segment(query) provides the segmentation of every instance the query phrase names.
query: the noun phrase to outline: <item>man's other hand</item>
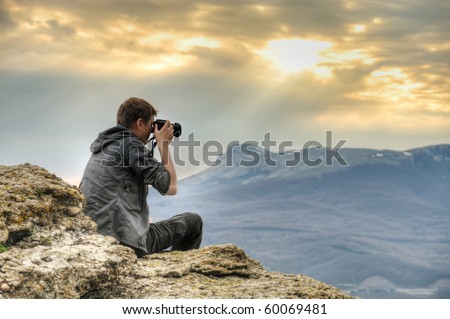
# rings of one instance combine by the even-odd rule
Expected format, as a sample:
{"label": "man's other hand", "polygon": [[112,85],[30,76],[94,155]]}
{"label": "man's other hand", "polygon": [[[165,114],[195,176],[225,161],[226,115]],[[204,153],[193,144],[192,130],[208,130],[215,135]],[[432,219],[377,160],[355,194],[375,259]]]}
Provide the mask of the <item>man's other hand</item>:
{"label": "man's other hand", "polygon": [[160,129],[159,130],[157,125],[155,125],[154,130],[154,135],[157,142],[157,143],[161,145],[165,143],[170,144],[173,138],[174,128],[172,124],[171,126],[170,120],[166,120],[164,126]]}

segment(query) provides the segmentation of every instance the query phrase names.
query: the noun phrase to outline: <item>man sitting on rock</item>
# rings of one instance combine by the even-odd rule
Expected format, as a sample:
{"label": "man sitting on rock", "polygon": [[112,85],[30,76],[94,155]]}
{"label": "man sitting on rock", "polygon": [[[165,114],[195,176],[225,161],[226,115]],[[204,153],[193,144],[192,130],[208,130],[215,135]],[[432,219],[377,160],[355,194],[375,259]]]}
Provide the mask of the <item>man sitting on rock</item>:
{"label": "man sitting on rock", "polygon": [[[90,148],[92,154],[86,166],[80,186],[81,191],[85,196],[87,205],[85,213],[98,224],[98,233],[116,238],[121,244],[133,248],[139,256],[158,252],[170,247],[174,250],[187,250],[200,248],[202,236],[202,220],[199,215],[192,213],[184,213],[156,223],[149,223],[149,211],[147,203],[148,185],[150,185],[163,195],[175,195],[177,191],[177,177],[175,169],[169,150],[169,145],[173,137],[174,128],[168,119],[160,130],[154,122],[157,111],[147,101],[137,98],[131,98],[122,103],[117,113],[117,125],[99,134],[98,138],[93,142]],[[161,157],[161,163],[152,157],[146,145],[152,131]]]}

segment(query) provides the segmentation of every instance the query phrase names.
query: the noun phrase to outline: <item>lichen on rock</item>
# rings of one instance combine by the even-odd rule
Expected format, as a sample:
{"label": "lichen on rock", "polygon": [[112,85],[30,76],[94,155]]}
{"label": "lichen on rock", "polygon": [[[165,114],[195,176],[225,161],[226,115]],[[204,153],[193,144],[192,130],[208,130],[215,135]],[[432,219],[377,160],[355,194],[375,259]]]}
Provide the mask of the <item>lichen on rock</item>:
{"label": "lichen on rock", "polygon": [[[55,228],[64,229],[70,231],[78,231],[94,233],[97,227],[94,222],[79,212],[83,209],[84,201],[83,196],[75,186],[70,186],[60,178],[38,166],[27,164],[14,166],[0,166],[0,244],[7,245],[16,245],[27,237],[33,236],[21,244],[40,244],[46,241],[47,236],[41,235]],[[75,218],[67,218],[68,215]],[[78,213],[74,214],[77,209]]]}
{"label": "lichen on rock", "polygon": [[247,256],[243,250],[232,244],[205,247],[201,249],[184,252],[177,251],[154,254],[138,259],[132,249],[120,245],[115,239],[97,234],[95,223],[81,212],[84,207],[84,200],[80,191],[44,169],[30,164],[13,166],[0,166],[0,244],[3,248],[0,252],[0,298],[352,298],[338,289],[302,275],[289,275],[266,271],[259,262]]}

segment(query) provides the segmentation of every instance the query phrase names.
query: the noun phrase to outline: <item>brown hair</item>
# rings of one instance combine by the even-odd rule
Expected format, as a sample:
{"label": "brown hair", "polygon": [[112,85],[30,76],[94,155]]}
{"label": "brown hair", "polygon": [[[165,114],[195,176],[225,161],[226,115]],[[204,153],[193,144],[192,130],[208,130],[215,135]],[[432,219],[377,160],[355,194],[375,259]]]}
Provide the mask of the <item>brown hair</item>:
{"label": "brown hair", "polygon": [[157,116],[157,111],[151,104],[144,100],[136,97],[131,97],[122,103],[119,108],[117,114],[117,123],[131,129],[133,124],[140,118],[147,122],[149,121],[151,116]]}

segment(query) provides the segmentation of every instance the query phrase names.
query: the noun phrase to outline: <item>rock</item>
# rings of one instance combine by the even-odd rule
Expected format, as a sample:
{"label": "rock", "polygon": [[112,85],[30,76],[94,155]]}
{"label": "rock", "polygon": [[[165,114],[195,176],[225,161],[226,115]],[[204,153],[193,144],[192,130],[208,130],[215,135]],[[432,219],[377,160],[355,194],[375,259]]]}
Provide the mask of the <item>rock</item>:
{"label": "rock", "polygon": [[303,275],[288,275],[280,273],[265,271],[258,261],[248,257],[243,250],[232,244],[212,246],[186,252],[168,252],[150,255],[137,260],[132,272],[123,281],[124,288],[119,296],[110,296],[116,298],[126,298],[132,296],[132,298],[271,298],[350,298],[349,295],[334,287],[325,284]]}
{"label": "rock", "polygon": [[[19,251],[12,249],[6,253],[0,254],[0,260],[1,270],[0,277],[2,281],[15,282],[14,288],[6,296],[10,298],[81,298],[95,291],[107,291],[116,289],[115,285],[129,272],[136,261],[136,257],[131,249],[119,245],[114,239],[99,235],[90,235],[83,239],[73,242],[68,245],[60,246],[56,245],[49,247],[39,245],[35,247]],[[31,262],[39,257],[43,262],[39,264]]]}
{"label": "rock", "polygon": [[0,218],[0,243],[5,243],[7,240],[9,236],[9,232],[6,226],[4,218]]}
{"label": "rock", "polygon": [[3,292],[9,292],[11,290],[10,286],[6,283],[2,283],[0,286],[0,290]]}
{"label": "rock", "polygon": [[71,206],[73,207],[69,207],[66,209],[66,213],[70,216],[74,216],[78,214],[82,211],[82,207],[77,207]]}
{"label": "rock", "polygon": [[266,271],[259,262],[247,256],[243,250],[232,244],[206,247],[198,250],[183,252],[176,251],[154,254],[138,259],[132,249],[120,245],[115,239],[97,234],[95,223],[81,212],[85,201],[79,190],[42,168],[28,164],[14,166],[0,166],[0,248],[8,247],[0,251],[0,298],[275,298],[350,298],[352,297],[336,288],[302,275],[290,275]]}
{"label": "rock", "polygon": [[[52,233],[58,227],[64,227],[69,231],[80,234],[96,233],[96,224],[83,214],[75,214],[74,209],[67,209],[77,207],[82,208],[84,204],[84,198],[77,188],[69,185],[59,178],[40,167],[28,164],[13,166],[0,166],[0,244],[19,246],[23,248],[40,244],[48,244],[48,241],[54,239]],[[67,218],[67,211],[72,211],[73,218]]]}

